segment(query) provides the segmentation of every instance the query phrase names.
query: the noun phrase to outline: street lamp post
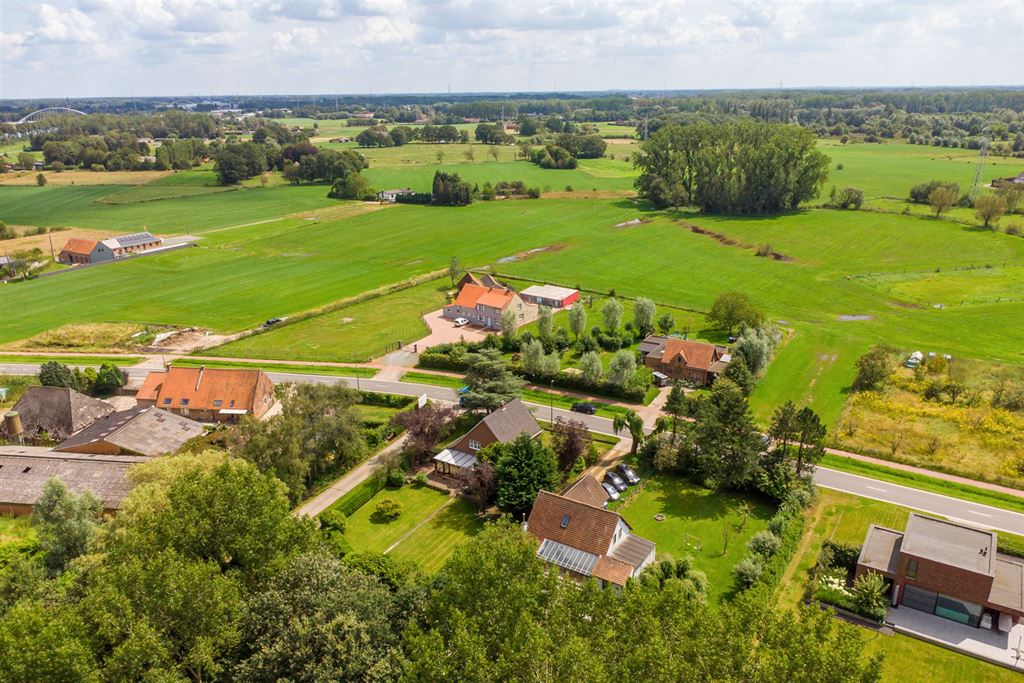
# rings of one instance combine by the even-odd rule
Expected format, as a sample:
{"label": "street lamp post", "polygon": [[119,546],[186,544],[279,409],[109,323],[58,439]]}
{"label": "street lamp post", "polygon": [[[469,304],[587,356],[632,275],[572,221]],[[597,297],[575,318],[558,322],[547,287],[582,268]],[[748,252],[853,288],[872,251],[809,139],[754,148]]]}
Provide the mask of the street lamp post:
{"label": "street lamp post", "polygon": [[554,395],[553,391],[554,385],[554,379],[552,379],[550,383],[550,422],[554,423],[553,410],[553,403]]}

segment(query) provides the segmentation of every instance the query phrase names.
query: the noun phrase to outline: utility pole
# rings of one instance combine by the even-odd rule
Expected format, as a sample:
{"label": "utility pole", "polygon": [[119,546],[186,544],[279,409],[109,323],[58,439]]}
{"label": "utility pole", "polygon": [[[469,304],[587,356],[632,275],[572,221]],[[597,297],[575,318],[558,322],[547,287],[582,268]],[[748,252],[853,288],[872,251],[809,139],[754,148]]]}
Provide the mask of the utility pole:
{"label": "utility pole", "polygon": [[51,253],[51,259],[56,262],[56,257],[54,253],[54,249],[52,239],[52,234],[48,233],[49,244]]}

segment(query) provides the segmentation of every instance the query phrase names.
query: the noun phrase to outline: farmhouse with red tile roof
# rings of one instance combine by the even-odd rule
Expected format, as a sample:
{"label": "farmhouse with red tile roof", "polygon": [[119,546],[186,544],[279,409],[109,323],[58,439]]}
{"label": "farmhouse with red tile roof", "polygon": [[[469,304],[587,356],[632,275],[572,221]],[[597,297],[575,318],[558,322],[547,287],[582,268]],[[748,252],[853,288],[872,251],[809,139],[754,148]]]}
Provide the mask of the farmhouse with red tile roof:
{"label": "farmhouse with red tile roof", "polygon": [[139,406],[154,406],[185,417],[206,422],[227,422],[234,421],[247,414],[260,419],[274,403],[274,384],[262,370],[190,368],[186,367],[172,367],[165,371],[150,372],[136,396]]}
{"label": "farmhouse with red tile roof", "polygon": [[489,287],[466,281],[460,288],[457,296],[453,302],[443,308],[443,317],[450,319],[466,318],[472,325],[495,331],[502,330],[502,313],[507,310],[515,311],[518,327],[531,321],[537,316],[537,307],[526,304],[514,290],[502,287]]}
{"label": "farmhouse with red tile roof", "polygon": [[649,336],[639,345],[644,354],[644,364],[653,371],[661,373],[674,380],[693,382],[705,386],[710,386],[727,365],[729,358],[726,348],[707,343],[672,337]]}

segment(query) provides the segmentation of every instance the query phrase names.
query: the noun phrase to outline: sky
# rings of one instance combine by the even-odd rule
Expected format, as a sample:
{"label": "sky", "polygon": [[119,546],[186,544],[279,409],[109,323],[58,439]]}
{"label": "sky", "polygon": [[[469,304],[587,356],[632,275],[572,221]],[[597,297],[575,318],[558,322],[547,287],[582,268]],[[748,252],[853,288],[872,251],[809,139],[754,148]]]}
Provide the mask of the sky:
{"label": "sky", "polygon": [[0,98],[365,93],[402,93],[697,89],[967,85],[1024,85],[1024,0],[805,2],[758,0],[718,2],[523,0],[504,2],[472,0],[55,0],[47,1],[0,0]]}

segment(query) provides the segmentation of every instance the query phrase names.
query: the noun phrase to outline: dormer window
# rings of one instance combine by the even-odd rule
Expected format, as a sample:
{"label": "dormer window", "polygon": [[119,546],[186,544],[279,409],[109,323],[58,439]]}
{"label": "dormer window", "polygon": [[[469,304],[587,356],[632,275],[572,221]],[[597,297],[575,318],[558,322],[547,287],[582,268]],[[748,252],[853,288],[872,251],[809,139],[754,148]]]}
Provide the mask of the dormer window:
{"label": "dormer window", "polygon": [[189,399],[184,398],[180,400],[180,405],[185,406],[189,405]]}
{"label": "dormer window", "polygon": [[569,525],[570,519],[570,515],[568,514],[564,514],[561,521],[560,526],[563,530],[564,529]]}
{"label": "dormer window", "polygon": [[479,441],[470,439],[472,440],[469,440],[469,448],[472,450],[479,450],[482,446],[482,445]]}
{"label": "dormer window", "polygon": [[172,403],[173,399],[171,398],[164,398],[163,400],[163,404],[165,405],[169,405]]}

